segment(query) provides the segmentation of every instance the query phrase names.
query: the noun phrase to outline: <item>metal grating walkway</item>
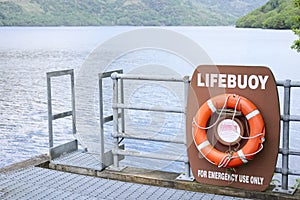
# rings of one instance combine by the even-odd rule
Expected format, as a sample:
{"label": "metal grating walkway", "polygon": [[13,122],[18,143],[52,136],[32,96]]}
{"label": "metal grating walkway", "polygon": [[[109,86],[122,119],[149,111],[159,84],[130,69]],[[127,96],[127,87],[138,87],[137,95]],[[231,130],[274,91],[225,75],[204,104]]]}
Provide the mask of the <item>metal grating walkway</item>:
{"label": "metal grating walkway", "polygon": [[78,151],[76,151],[66,154],[63,155],[53,160],[51,160],[51,163],[55,164],[59,164],[69,166],[80,167],[88,169],[101,170],[102,170],[101,165],[102,167],[100,160],[99,155],[91,153]]}
{"label": "metal grating walkway", "polygon": [[59,200],[64,199],[76,200],[87,199],[98,199],[103,200],[122,199],[126,199],[130,200],[137,199],[141,200],[146,199],[160,199],[164,200],[171,199],[186,199],[190,200],[209,199],[240,199],[237,198],[187,191],[139,184],[124,182],[69,173],[36,167],[30,167],[24,169],[0,174],[0,199],[7,200],[20,200],[55,199]]}

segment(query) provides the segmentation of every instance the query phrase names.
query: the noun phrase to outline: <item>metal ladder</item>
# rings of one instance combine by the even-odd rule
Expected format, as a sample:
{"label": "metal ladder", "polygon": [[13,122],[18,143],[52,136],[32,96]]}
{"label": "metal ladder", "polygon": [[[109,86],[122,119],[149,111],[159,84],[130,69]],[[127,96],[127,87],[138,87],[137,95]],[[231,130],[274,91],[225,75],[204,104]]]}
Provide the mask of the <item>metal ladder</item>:
{"label": "metal ladder", "polygon": [[[104,124],[113,120],[113,115],[105,117],[104,118],[103,98],[103,89],[102,84],[104,78],[110,78],[111,74],[115,72],[119,73],[123,73],[122,69],[109,72],[101,73],[99,75],[99,93],[100,127],[100,153],[90,153],[86,147],[83,151],[79,151],[78,145],[81,142],[76,139],[76,126],[75,97],[74,74],[74,70],[64,70],[62,71],[47,72],[47,85],[48,107],[48,121],[49,143],[49,153],[51,162],[55,164],[61,164],[69,166],[88,168],[95,170],[102,170],[109,166],[113,164],[113,159],[112,150],[105,152],[104,143]],[[51,78],[55,77],[64,76],[68,76],[69,74],[71,81],[71,92],[72,110],[70,111],[60,113],[53,115],[52,108],[51,82]],[[53,121],[57,119],[68,117],[68,116],[72,116],[72,131],[75,139],[62,145],[54,146]],[[124,130],[124,110],[119,114],[119,118],[122,118],[122,126]],[[120,155],[118,158],[119,161],[125,157]],[[119,148],[124,150],[124,145],[120,145]],[[69,161],[72,159],[72,162]]]}
{"label": "metal ladder", "polygon": [[[53,121],[58,119],[63,118],[70,116],[72,116],[72,129],[73,135],[76,135],[76,124],[75,103],[75,98],[74,77],[74,71],[72,70],[65,70],[61,71],[57,71],[49,72],[47,74],[47,88],[48,110],[48,121],[49,143],[49,151],[50,159],[52,160],[64,154],[79,150],[78,149],[78,142],[76,138],[72,141],[62,145],[55,147],[54,146],[53,125]],[[69,74],[71,81],[71,92],[72,110],[70,111],[60,113],[53,115],[52,106],[51,80],[51,78],[55,77],[64,76],[68,76]]]}

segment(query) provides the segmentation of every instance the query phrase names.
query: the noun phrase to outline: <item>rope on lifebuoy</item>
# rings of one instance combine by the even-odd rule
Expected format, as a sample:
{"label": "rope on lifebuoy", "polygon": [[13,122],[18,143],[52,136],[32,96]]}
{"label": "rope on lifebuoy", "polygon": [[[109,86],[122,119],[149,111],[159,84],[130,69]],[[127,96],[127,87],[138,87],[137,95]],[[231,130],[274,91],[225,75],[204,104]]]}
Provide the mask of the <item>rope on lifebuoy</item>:
{"label": "rope on lifebuoy", "polygon": [[[259,111],[253,103],[244,97],[234,94],[225,94],[225,98],[223,105],[216,121],[209,127],[205,127],[199,123],[206,124],[211,115],[218,109],[218,105],[214,106],[216,100],[219,104],[224,100],[220,100],[224,95],[220,95],[210,99],[203,104],[199,109],[197,113],[192,122],[193,126],[192,130],[193,138],[195,144],[198,150],[203,156],[207,160],[211,163],[220,167],[235,167],[247,163],[249,159],[253,157],[263,149],[263,145],[265,133],[264,124],[262,117]],[[238,109],[238,105],[241,105],[241,98],[246,108],[242,108],[241,110],[243,114],[248,121],[250,125],[250,136],[246,137],[242,136],[236,132],[232,132],[235,134],[238,134],[240,138],[248,140],[245,146],[241,149],[239,151],[221,152],[217,150],[211,145],[207,139],[206,134],[206,130],[213,128],[219,121],[223,111],[227,107],[234,109],[232,120],[232,124],[235,117],[236,113]],[[258,123],[259,127],[253,130],[253,120]],[[255,143],[249,141],[249,140],[256,139]],[[228,102],[232,99],[229,98],[233,98],[232,102]],[[259,141],[256,138],[260,137]],[[196,134],[194,133],[196,128]],[[200,111],[204,111],[203,113]],[[202,116],[198,116],[202,114]]]}

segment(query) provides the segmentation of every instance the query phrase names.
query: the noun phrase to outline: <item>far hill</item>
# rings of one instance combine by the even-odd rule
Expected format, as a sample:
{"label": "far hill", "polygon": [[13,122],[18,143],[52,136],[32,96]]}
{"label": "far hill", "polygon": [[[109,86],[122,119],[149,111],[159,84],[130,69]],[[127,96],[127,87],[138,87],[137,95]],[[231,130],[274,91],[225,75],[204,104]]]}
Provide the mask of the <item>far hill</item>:
{"label": "far hill", "polygon": [[172,0],[0,0],[0,25],[9,26],[61,26],[118,25],[156,26],[167,26],[171,25],[176,26],[185,25],[183,26],[208,25],[234,25],[235,21],[241,16],[262,5],[268,1],[266,0]]}
{"label": "far hill", "polygon": [[236,23],[236,27],[240,27],[259,28],[282,29],[290,29],[293,27],[300,27],[299,22],[295,19],[300,16],[300,9],[295,7],[293,0],[271,0],[261,7],[238,19]]}

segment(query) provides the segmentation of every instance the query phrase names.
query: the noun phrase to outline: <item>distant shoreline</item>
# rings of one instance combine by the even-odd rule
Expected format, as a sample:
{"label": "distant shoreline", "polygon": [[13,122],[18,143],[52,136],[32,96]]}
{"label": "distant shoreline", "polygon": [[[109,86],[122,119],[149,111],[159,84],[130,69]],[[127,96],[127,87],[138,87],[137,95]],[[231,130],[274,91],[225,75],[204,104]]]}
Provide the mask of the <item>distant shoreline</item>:
{"label": "distant shoreline", "polygon": [[44,28],[42,27],[49,28],[70,28],[83,27],[81,28],[90,27],[95,27],[93,28],[102,27],[123,27],[142,28],[163,28],[182,27],[187,27],[185,28],[192,27],[229,27],[239,29],[254,29],[259,30],[257,29],[266,30],[279,30],[277,31],[292,30],[288,28],[286,29],[267,28],[257,27],[240,27],[233,25],[175,25],[161,26],[157,26],[133,25],[62,25],[58,26],[52,25],[0,25],[0,28],[7,28],[11,27],[22,28],[31,28],[29,27],[36,28]]}

